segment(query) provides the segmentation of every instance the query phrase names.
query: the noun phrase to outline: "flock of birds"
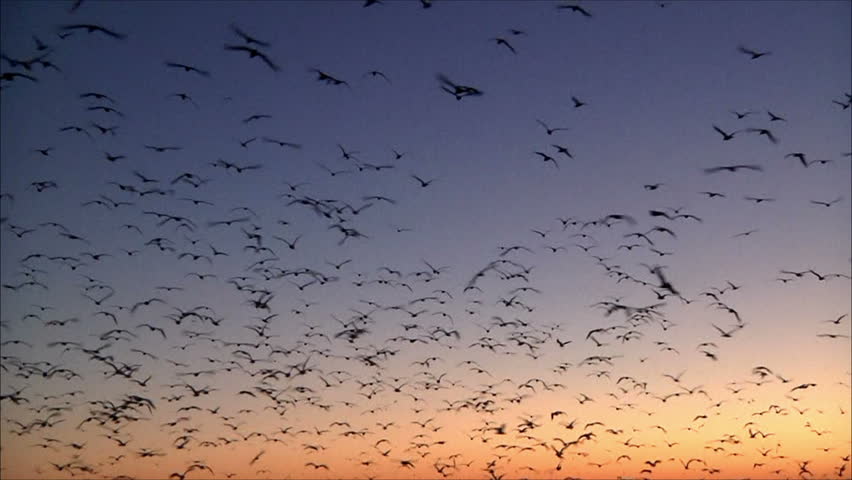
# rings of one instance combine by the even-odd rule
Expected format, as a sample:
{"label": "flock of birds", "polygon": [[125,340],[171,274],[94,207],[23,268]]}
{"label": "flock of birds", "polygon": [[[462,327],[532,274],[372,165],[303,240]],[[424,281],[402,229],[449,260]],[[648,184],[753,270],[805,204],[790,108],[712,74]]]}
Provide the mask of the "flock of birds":
{"label": "flock of birds", "polygon": [[[384,232],[362,228],[362,217],[404,207],[404,200],[374,190],[351,200],[315,193],[316,182],[293,178],[268,197],[280,207],[282,218],[263,217],[253,205],[221,205],[211,192],[229,176],[264,176],[271,166],[258,162],[216,159],[165,177],[134,164],[133,156],[191,155],[186,146],[140,142],[137,153],[104,150],[105,141],[124,134],[122,99],[95,87],[74,94],[87,117],[58,125],[46,144],[31,146],[32,161],[54,160],[75,135],[84,138],[109,172],[106,184],[91,183],[88,200],[78,207],[114,232],[114,239],[57,218],[30,218],[27,204],[62,201],[64,187],[45,167],[43,178],[5,178],[5,186],[23,182],[25,188],[1,193],[3,248],[25,248],[34,237],[54,237],[50,251],[31,251],[3,266],[2,299],[26,313],[2,319],[2,404],[3,463],[9,466],[8,450],[38,452],[36,471],[46,477],[130,478],[142,470],[173,479],[318,475],[326,478],[419,475],[437,478],[563,477],[579,471],[648,478],[661,475],[724,477],[730,457],[755,458],[751,471],[762,478],[850,478],[850,440],[834,433],[843,429],[819,421],[828,412],[848,423],[849,377],[837,378],[848,398],[816,400],[824,384],[790,378],[771,366],[755,364],[721,388],[705,386],[680,356],[687,347],[711,365],[726,354],[726,342],[750,329],[736,303],[751,286],[729,280],[687,292],[665,260],[676,254],[679,235],[713,220],[681,207],[651,206],[646,213],[602,212],[594,218],[561,217],[544,226],[532,225],[513,241],[489,246],[494,255],[476,271],[464,272],[433,259],[416,259],[416,268],[365,262],[347,252],[384,234],[404,240],[425,226],[395,226]],[[570,339],[561,320],[537,316],[537,300],[548,293],[537,282],[537,265],[559,258],[594,264],[615,288],[631,288],[639,302],[603,293],[589,304],[596,319],[582,335]],[[33,35],[33,45],[3,45],[2,93],[7,99],[55,72],[74,73],[54,58],[82,35],[100,36],[104,42],[126,42],[128,36],[111,26],[70,21],[49,35]],[[390,149],[382,161],[338,143],[336,164],[315,163],[326,183],[355,174],[374,175],[376,190],[389,181],[428,195],[443,179],[410,172],[409,151]],[[750,135],[778,145],[778,126],[798,127],[776,110],[734,110],[725,124],[708,122],[707,134],[729,143]],[[267,41],[233,23],[224,39],[224,55],[241,55],[272,75],[282,70]],[[671,304],[718,311],[712,337],[693,338],[694,346],[667,340],[680,326],[665,313]],[[530,153],[530,162],[561,171],[578,157],[561,132],[568,128],[532,118],[550,142]],[[179,272],[170,282],[126,290],[104,279],[103,271],[164,265]],[[242,117],[242,127],[254,133],[234,141],[249,159],[258,148],[303,149],[299,142],[267,135],[263,127],[271,112]],[[833,271],[778,265],[778,288],[850,281],[848,265]],[[472,80],[436,73],[435,87],[450,103],[484,101],[490,94]],[[304,214],[331,243],[325,259],[299,256],[310,236],[288,217]],[[849,342],[849,314],[841,312],[818,325],[813,342]],[[810,170],[849,161],[849,152],[827,160],[803,152],[785,151],[782,159]],[[767,167],[757,162],[706,165],[704,175],[760,175]],[[315,313],[336,289],[358,292],[359,301],[320,319]],[[792,434],[770,430],[773,419],[795,418],[792,435],[806,439],[806,446],[790,454],[778,439]],[[508,55],[517,55],[526,31],[513,27],[491,41]],[[758,205],[776,198],[709,189],[694,193],[706,203],[737,196]],[[214,74],[202,67],[163,57],[162,67],[202,80]],[[751,68],[775,53],[733,44],[730,51]],[[557,4],[555,8],[582,21],[598,21],[592,4]],[[663,372],[649,366],[654,360],[623,353],[632,344],[648,345],[667,365]],[[222,314],[202,291],[239,299],[239,315]],[[826,114],[848,114],[852,95],[843,92],[825,105]],[[315,67],[315,81],[332,87],[353,88],[348,80]],[[828,210],[846,201],[843,191],[810,202]],[[363,77],[395,87],[397,79],[381,70],[368,70]],[[62,308],[68,291],[87,307],[75,316]],[[191,92],[172,92],[166,98],[200,109]],[[678,402],[695,402],[702,409],[683,423]],[[568,96],[574,110],[594,109],[594,99]],[[507,364],[526,360],[536,367],[504,375]],[[412,8],[392,2],[366,0],[364,8]],[[689,435],[702,439],[700,448],[678,449]],[[75,1],[68,16],[85,16],[86,3]],[[773,387],[779,394],[770,405],[756,399]],[[727,433],[708,436],[714,422],[732,426]],[[637,184],[647,192],[665,191],[666,183]],[[586,379],[583,384],[561,380],[572,371]],[[440,2],[421,0],[422,9],[441,8]],[[750,229],[730,236],[743,239],[757,232]],[[232,454],[240,464],[218,464]]]}

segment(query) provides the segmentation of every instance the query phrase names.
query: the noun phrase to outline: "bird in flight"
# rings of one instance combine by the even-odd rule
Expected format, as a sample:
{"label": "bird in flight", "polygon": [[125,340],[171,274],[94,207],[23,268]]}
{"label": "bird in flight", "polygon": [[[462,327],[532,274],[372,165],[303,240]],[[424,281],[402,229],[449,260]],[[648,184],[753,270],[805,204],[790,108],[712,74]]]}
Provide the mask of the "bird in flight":
{"label": "bird in flight", "polygon": [[94,24],[70,24],[60,27],[60,31],[68,33],[71,33],[78,30],[84,30],[88,33],[99,33],[117,39],[125,39],[126,35],[117,32],[108,28]]}
{"label": "bird in flight", "polygon": [[731,110],[731,113],[735,115],[740,120],[745,118],[749,116],[750,115],[758,113],[759,112],[749,110],[741,112],[735,110]]}
{"label": "bird in flight", "polygon": [[167,61],[164,64],[168,67],[173,68],[180,69],[188,73],[195,73],[207,77],[211,75],[209,71],[204,70],[185,64]]}
{"label": "bird in flight", "polygon": [[417,181],[421,188],[425,188],[431,185],[436,179],[433,179],[425,180],[420,177],[416,175],[412,174],[411,176],[413,179]]}
{"label": "bird in flight", "polygon": [[[706,168],[703,170],[705,174],[712,174],[722,172],[726,172],[735,173],[741,170],[762,172],[763,168],[759,165],[749,164],[739,164],[737,165],[731,165]],[[703,192],[708,194],[712,192],[710,192]]]}
{"label": "bird in flight", "polygon": [[842,201],[843,197],[838,197],[833,200],[829,201],[819,201],[811,200],[810,203],[826,207],[829,207]]}
{"label": "bird in flight", "polygon": [[317,74],[317,81],[323,82],[329,85],[339,86],[340,85],[344,85],[351,88],[348,82],[335,77],[323,71],[313,67],[310,71]]}
{"label": "bird in flight", "polygon": [[773,52],[767,51],[762,52],[745,47],[741,45],[737,48],[739,52],[749,56],[751,60],[755,60],[764,56],[771,54]]}
{"label": "bird in flight", "polygon": [[224,49],[228,51],[244,52],[248,54],[249,58],[258,58],[266,64],[272,71],[276,72],[280,71],[280,67],[276,64],[264,53],[252,47],[244,45],[235,45],[225,44]]}
{"label": "bird in flight", "polygon": [[756,133],[761,136],[766,136],[768,140],[774,144],[778,144],[778,139],[770,130],[762,128],[748,128],[744,131],[751,133]]}
{"label": "bird in flight", "polygon": [[501,45],[508,49],[511,53],[516,54],[518,53],[515,49],[505,38],[501,37],[495,37],[497,38],[492,38],[491,41],[494,41],[498,46]]}
{"label": "bird in flight", "polygon": [[544,128],[547,134],[547,135],[551,135],[556,132],[561,131],[566,131],[570,129],[566,127],[551,127],[547,124],[541,120],[537,119],[536,118],[536,122]]}
{"label": "bird in flight", "polygon": [[257,38],[250,35],[241,29],[233,22],[230,26],[232,32],[239,36],[247,44],[252,45],[256,45],[259,47],[269,47],[272,45],[268,42],[259,40]]}
{"label": "bird in flight", "polygon": [[551,162],[558,170],[559,166],[559,165],[556,159],[553,157],[549,155],[539,151],[535,151],[534,154],[538,155],[542,160],[544,163]]}
{"label": "bird in flight", "polygon": [[559,10],[567,10],[576,13],[578,13],[585,17],[589,18],[593,17],[591,13],[583,7],[578,5],[558,5],[556,8]]}
{"label": "bird in flight", "polygon": [[454,96],[458,100],[468,96],[479,96],[484,95],[482,91],[475,87],[453,83],[447,76],[439,73],[437,77],[441,85],[442,90]]}
{"label": "bird in flight", "polygon": [[392,84],[391,80],[389,79],[387,75],[382,72],[378,70],[371,70],[364,74],[364,76],[376,77],[380,78],[384,80],[389,84]]}
{"label": "bird in flight", "polygon": [[723,130],[717,126],[713,124],[713,129],[717,132],[723,137],[723,141],[728,141],[733,139],[736,134],[740,132],[739,130],[728,133]]}

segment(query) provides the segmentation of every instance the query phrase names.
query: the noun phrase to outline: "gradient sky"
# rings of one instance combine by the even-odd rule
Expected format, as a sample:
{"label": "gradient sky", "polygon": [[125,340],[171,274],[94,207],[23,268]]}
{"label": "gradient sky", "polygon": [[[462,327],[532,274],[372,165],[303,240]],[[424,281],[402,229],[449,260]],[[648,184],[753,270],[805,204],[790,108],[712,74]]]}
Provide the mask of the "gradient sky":
{"label": "gradient sky", "polygon": [[[185,478],[548,478],[788,478],[849,478],[852,353],[850,349],[850,92],[852,63],[850,2],[582,2],[591,18],[549,2],[413,2],[388,0],[364,9],[361,2],[82,2],[1,2],[2,71],[35,76],[2,82],[0,124],[2,378],[0,477],[9,479],[91,477],[163,478],[202,462],[213,470],[191,469]],[[231,24],[272,45],[261,49],[281,70],[222,46],[243,44]],[[120,405],[129,394],[148,398],[157,408],[123,412],[137,419],[108,419],[99,401]],[[594,304],[607,301],[638,308],[661,303],[649,319],[607,313]],[[326,217],[295,201],[309,198],[330,206],[374,204],[357,215],[345,208]],[[438,73],[484,93],[457,100],[439,88]],[[81,30],[61,40],[62,26],[97,23],[127,36],[123,40]],[[235,284],[273,292],[268,312],[251,307],[257,296],[227,280],[242,276]],[[216,324],[192,316],[178,325],[166,316],[202,306]],[[660,265],[680,296],[664,295],[658,278],[643,265]],[[306,374],[261,380],[262,367],[294,373],[300,364],[311,368]],[[273,253],[253,253],[242,230],[254,230]],[[160,223],[151,211],[191,219],[192,229]],[[704,168],[755,164],[763,170],[705,174]],[[673,231],[648,233],[661,257],[641,239],[624,237],[657,226]],[[58,70],[16,64],[44,53]],[[638,223],[589,224],[612,214],[631,215]],[[186,171],[208,180],[198,187],[171,181]],[[101,356],[47,344],[63,341],[101,350]],[[111,182],[167,192],[143,196],[121,190]],[[209,70],[209,77],[165,67],[167,61]],[[648,211],[668,209],[702,219],[652,217]],[[308,268],[331,280],[299,289],[311,279],[297,271]],[[213,166],[218,160],[261,167],[240,172]],[[132,374],[111,376],[108,363],[138,366]],[[134,332],[120,341],[99,339],[114,327]],[[276,313],[261,337],[249,329],[269,313]],[[195,261],[181,253],[211,255],[210,245],[229,255]],[[338,333],[351,326],[367,330],[351,342]],[[102,196],[130,206],[82,205]],[[115,293],[100,306],[83,297],[108,291]],[[157,237],[169,239],[173,252],[145,244]],[[216,389],[195,399],[183,384]],[[348,84],[319,83],[316,68]],[[363,238],[344,238],[334,224],[359,231]],[[41,375],[57,365],[79,376]],[[777,145],[747,128],[770,128]],[[80,97],[86,92],[103,92],[116,102]],[[752,60],[739,46],[772,53]],[[207,222],[248,217],[244,222],[213,227]],[[716,304],[707,292],[738,313],[740,321]],[[118,127],[113,135],[102,135],[93,124]],[[300,148],[279,147],[264,136],[298,144]],[[67,126],[84,127],[90,135],[58,131]],[[55,181],[59,188],[37,191],[39,181]],[[589,431],[595,437],[556,451]],[[560,167],[542,161],[535,151],[554,156]],[[217,275],[206,281],[187,276],[190,271]],[[565,129],[549,135],[537,120]],[[68,239],[52,221],[87,241]],[[158,154],[144,145],[181,147]],[[567,146],[574,159],[559,154],[552,144]],[[593,356],[612,357],[610,363],[588,364]],[[277,404],[255,388],[269,389],[282,403]],[[737,135],[725,142],[712,126]],[[133,171],[160,181],[143,185]],[[251,265],[268,258],[266,275]],[[292,250],[275,237],[300,240]],[[330,176],[320,165],[352,173]],[[435,182],[422,189],[412,175]],[[122,114],[88,110],[108,105]],[[756,112],[740,120],[731,110]],[[139,324],[163,328],[165,338]],[[130,309],[155,296],[163,301]],[[504,37],[517,53],[493,41]],[[812,165],[786,155],[801,152]],[[759,205],[743,197],[773,198]],[[382,195],[396,203],[362,199]],[[110,254],[96,261],[82,253]],[[126,157],[110,163],[104,153]]]}

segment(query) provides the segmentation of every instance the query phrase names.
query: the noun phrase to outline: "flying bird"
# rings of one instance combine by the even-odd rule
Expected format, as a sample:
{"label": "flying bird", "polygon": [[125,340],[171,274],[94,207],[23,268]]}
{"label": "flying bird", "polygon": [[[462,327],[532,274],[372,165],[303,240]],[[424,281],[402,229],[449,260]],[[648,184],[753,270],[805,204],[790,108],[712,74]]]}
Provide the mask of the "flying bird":
{"label": "flying bird", "polygon": [[268,42],[259,40],[256,38],[250,35],[238,27],[236,24],[232,23],[230,26],[232,32],[239,36],[246,43],[250,45],[256,45],[260,47],[269,47],[272,45]]}
{"label": "flying bird", "polygon": [[766,55],[769,55],[773,52],[767,51],[763,51],[763,52],[744,47],[744,46],[740,45],[737,49],[739,52],[749,56],[751,60],[755,60],[762,57]]}
{"label": "flying bird", "polygon": [[504,38],[500,37],[495,37],[497,38],[492,38],[491,41],[494,41],[497,45],[501,45],[507,48],[511,53],[516,54],[517,54],[517,52],[513,46]]}
{"label": "flying bird", "polygon": [[181,63],[167,61],[163,63],[168,67],[182,70],[188,73],[195,73],[206,77],[210,77],[211,75],[209,71],[200,69],[196,67],[189,65]]}
{"label": "flying bird", "polygon": [[559,10],[567,10],[576,13],[580,13],[583,17],[591,18],[592,14],[587,10],[583,7],[578,5],[558,5],[556,8]]}
{"label": "flying bird", "polygon": [[266,64],[272,71],[276,72],[280,71],[280,67],[276,64],[264,53],[252,47],[243,45],[235,45],[225,44],[224,48],[227,51],[231,51],[244,52],[248,54],[249,58],[258,58]]}
{"label": "flying bird", "polygon": [[88,33],[100,33],[115,39],[125,39],[126,35],[117,32],[108,28],[94,24],[68,24],[60,27],[60,31],[68,33],[71,33],[78,30],[84,30]]}
{"label": "flying bird", "polygon": [[722,172],[726,172],[735,173],[741,170],[762,172],[763,168],[759,165],[749,164],[739,164],[737,165],[731,165],[714,167],[706,168],[703,170],[705,174],[712,174]]}
{"label": "flying bird", "polygon": [[484,95],[482,91],[475,87],[453,83],[447,76],[439,73],[437,77],[441,85],[442,90],[454,96],[458,100],[468,96],[479,96]]}

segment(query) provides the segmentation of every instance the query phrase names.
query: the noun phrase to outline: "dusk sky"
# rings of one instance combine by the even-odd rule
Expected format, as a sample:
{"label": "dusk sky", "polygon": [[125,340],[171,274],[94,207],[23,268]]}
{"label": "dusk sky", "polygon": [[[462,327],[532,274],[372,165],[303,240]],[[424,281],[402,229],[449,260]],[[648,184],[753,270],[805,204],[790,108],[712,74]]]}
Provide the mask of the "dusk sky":
{"label": "dusk sky", "polygon": [[0,479],[114,478],[347,478],[549,479],[554,478],[852,478],[851,322],[852,4],[848,1],[435,1],[131,2],[0,1],[0,217],[0,418]]}

